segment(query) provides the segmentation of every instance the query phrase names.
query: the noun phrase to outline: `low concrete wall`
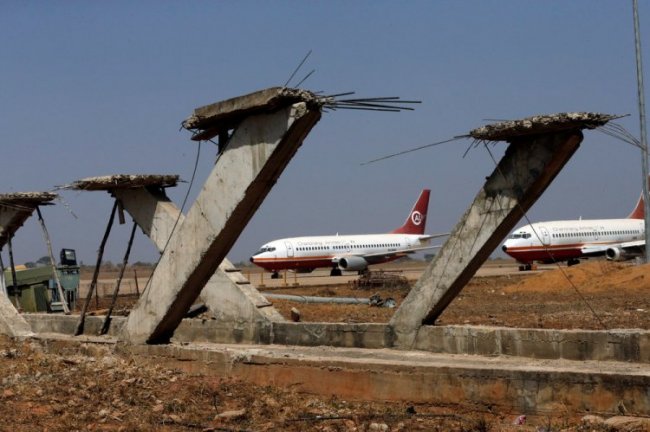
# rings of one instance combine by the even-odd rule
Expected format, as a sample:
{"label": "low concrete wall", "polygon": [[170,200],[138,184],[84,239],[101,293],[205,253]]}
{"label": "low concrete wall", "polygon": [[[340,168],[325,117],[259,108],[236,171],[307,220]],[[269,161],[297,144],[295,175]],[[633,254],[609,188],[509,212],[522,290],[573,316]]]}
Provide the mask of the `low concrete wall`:
{"label": "low concrete wall", "polygon": [[597,412],[604,414],[616,414],[622,405],[630,413],[636,415],[650,415],[650,400],[647,396],[650,380],[646,366],[631,373],[628,363],[606,362],[569,362],[562,360],[538,360],[507,358],[490,358],[391,350],[372,350],[299,347],[197,344],[184,346],[174,345],[120,345],[119,349],[141,361],[181,368],[189,372],[217,376],[230,375],[261,385],[291,386],[295,391],[363,400],[396,400],[425,403],[479,407],[492,407],[499,411],[542,415],[554,412],[573,413]]}
{"label": "low concrete wall", "polygon": [[[650,331],[637,329],[601,331],[572,330],[524,329],[497,327],[468,326],[423,326],[412,349],[422,351],[445,354],[463,354],[485,356],[505,356],[546,359],[587,360],[650,363]],[[343,348],[365,348],[372,349],[391,348],[391,328],[384,324],[307,323],[284,322],[269,324],[196,319],[184,319],[174,334],[173,340],[180,343],[196,343],[203,342],[237,344],[272,344],[306,346],[327,346]],[[35,333],[57,333],[73,335],[79,317],[49,314],[22,314]],[[104,316],[88,316],[84,333],[88,335],[97,335],[103,323]],[[113,317],[109,334],[113,336],[117,335],[125,321],[125,317]]]}
{"label": "low concrete wall", "polygon": [[611,330],[607,331],[524,329],[497,327],[467,326],[425,326],[420,329],[414,349],[440,353],[496,356],[501,355],[547,359],[622,361],[650,363],[650,331],[637,329]]}
{"label": "low concrete wall", "polygon": [[[79,315],[40,314],[23,314],[24,317],[31,326],[34,333],[58,333],[66,335],[74,335],[79,318]],[[84,325],[84,335],[98,335],[102,327],[105,316],[87,316]],[[126,321],[125,317],[118,316],[111,318],[111,324],[108,332],[108,336],[116,336],[119,332]]]}
{"label": "low concrete wall", "polygon": [[229,343],[241,343],[264,344],[272,343],[272,327],[271,322],[222,321],[209,319],[184,319],[174,333],[172,340],[176,342],[187,342],[191,343],[202,342]]}
{"label": "low concrete wall", "polygon": [[387,325],[381,324],[341,324],[319,323],[288,323],[274,323],[273,328],[273,343],[286,345],[317,346],[351,347],[375,349],[388,347],[386,340]]}

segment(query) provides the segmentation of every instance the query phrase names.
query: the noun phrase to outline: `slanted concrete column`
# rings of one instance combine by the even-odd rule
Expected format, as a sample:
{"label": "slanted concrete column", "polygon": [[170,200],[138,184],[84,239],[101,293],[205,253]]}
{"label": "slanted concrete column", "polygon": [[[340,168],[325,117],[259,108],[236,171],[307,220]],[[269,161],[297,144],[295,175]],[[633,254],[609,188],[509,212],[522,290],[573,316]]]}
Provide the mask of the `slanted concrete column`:
{"label": "slanted concrete column", "polygon": [[129,188],[110,189],[110,193],[116,197],[122,203],[123,207],[132,217],[145,234],[149,237],[160,252],[163,250],[178,220],[178,225],[182,224],[184,218],[180,210],[168,197],[162,188],[151,187]]}
{"label": "slanted concrete column", "polygon": [[390,321],[396,347],[408,349],[412,347],[420,327],[426,324],[432,324],[458,294],[479,268],[526,212],[537,200],[580,145],[583,135],[579,129],[557,133],[551,133],[513,140],[505,154],[445,243]]}
{"label": "slanted concrete column", "polygon": [[320,118],[320,110],[310,108],[303,102],[281,108],[272,113],[249,116],[238,125],[183,223],[174,231],[168,246],[152,276],[150,285],[130,314],[122,335],[125,340],[134,343],[163,343],[169,340],[188,309],[215,272],[238,237],[308,133]]}
{"label": "slanted concrete column", "polygon": [[[216,273],[212,276],[199,296],[217,320],[230,324],[234,333],[247,340],[264,342],[270,332],[271,322],[285,320],[273,307],[271,303],[263,296],[256,289],[225,257]],[[161,253],[176,223],[178,229],[184,222],[185,218],[178,207],[170,201],[163,190],[155,188],[139,188],[137,189],[115,189],[110,192],[122,202],[125,209],[151,239]]]}

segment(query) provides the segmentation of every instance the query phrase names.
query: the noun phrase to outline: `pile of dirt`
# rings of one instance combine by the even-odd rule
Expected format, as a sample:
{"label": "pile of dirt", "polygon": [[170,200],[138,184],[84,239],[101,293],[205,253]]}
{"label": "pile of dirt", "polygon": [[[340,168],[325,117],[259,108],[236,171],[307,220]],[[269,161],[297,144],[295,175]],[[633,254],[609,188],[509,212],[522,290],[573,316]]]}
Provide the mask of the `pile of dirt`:
{"label": "pile of dirt", "polygon": [[522,292],[543,292],[547,293],[564,292],[568,289],[572,289],[572,285],[578,288],[585,294],[604,291],[609,291],[623,288],[627,290],[647,292],[650,288],[650,264],[640,265],[633,265],[601,260],[568,267],[559,267],[553,270],[545,271],[530,277],[522,279],[514,284],[504,287],[503,291],[507,293]]}

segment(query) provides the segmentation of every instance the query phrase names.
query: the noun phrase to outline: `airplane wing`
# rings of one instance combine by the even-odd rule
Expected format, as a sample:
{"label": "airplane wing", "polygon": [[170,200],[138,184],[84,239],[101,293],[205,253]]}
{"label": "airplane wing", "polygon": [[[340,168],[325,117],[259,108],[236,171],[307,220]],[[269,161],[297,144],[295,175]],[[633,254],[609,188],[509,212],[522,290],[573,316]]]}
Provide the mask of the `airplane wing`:
{"label": "airplane wing", "polygon": [[427,246],[407,249],[403,249],[398,251],[392,252],[385,252],[381,253],[369,254],[357,255],[364,258],[367,262],[371,264],[374,262],[383,262],[390,258],[397,257],[405,256],[420,251],[432,249],[439,248],[443,245],[430,245],[432,246]]}
{"label": "airplane wing", "polygon": [[428,240],[432,239],[437,238],[448,236],[451,234],[449,233],[442,233],[438,234],[426,235],[419,236],[420,240],[425,241],[423,240]]}
{"label": "airplane wing", "polygon": [[618,248],[627,251],[631,251],[638,250],[642,249],[645,245],[645,240],[637,240],[635,241],[626,242],[615,244],[603,244],[585,245],[580,249],[584,255],[592,255],[590,256],[604,255],[608,249],[613,248]]}

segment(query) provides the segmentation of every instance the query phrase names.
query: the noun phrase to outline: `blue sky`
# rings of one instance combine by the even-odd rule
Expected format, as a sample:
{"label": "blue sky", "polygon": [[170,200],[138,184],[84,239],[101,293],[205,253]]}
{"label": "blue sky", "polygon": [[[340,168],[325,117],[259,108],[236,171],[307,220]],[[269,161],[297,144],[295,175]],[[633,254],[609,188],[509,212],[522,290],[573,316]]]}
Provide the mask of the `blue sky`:
{"label": "blue sky", "polygon": [[[399,96],[423,101],[414,112],[388,113],[345,111],[324,114],[228,256],[234,261],[245,259],[263,243],[281,237],[314,234],[385,232],[401,224],[422,187],[432,190],[427,232],[450,231],[494,166],[487,152],[480,147],[463,156],[470,142],[459,141],[365,166],[362,161],[449,138],[496,119],[510,119],[562,111],[595,111],[632,116],[617,121],[638,137],[638,123],[631,1],[512,1],[356,1],[300,2],[296,1],[180,2],[173,1],[105,2],[65,1],[1,1],[0,28],[0,176],[1,192],[47,190],[83,177],[120,173],[176,173],[189,180],[198,147],[178,125],[196,107],[285,82],[306,52],[314,50],[298,76],[317,70],[301,87],[333,93],[356,90],[358,96]],[[587,131],[581,148],[528,215],[534,221],[550,219],[624,217],[637,201],[641,183],[640,151],[596,131]],[[55,248],[72,247],[86,264],[93,262],[112,204],[107,193],[62,192],[64,203],[43,210]],[[17,234],[14,245],[17,262],[37,259],[47,253],[37,222],[31,218]],[[126,245],[129,225],[114,227],[105,258],[119,263]],[[214,148],[203,144],[196,184],[190,192],[190,204],[214,163]],[[650,69],[650,4],[642,1],[639,7],[645,62]],[[138,235],[132,260],[154,261],[158,255],[146,237]],[[169,194],[179,204],[189,185],[183,183]],[[499,155],[506,146],[502,144],[493,149]]]}

